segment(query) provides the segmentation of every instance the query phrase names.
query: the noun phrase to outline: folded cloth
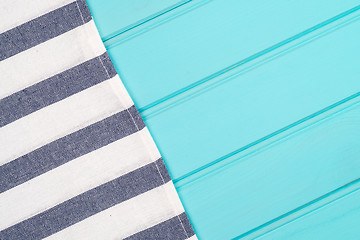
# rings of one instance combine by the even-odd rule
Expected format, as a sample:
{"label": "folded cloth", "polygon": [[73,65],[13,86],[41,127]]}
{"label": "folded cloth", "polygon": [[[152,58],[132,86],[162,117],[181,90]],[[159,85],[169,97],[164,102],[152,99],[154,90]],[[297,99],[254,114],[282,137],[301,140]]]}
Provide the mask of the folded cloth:
{"label": "folded cloth", "polygon": [[85,1],[63,0],[1,0],[0,5],[0,197],[0,239],[102,239],[196,239],[193,231],[162,159],[146,127],[114,68],[100,38]]}

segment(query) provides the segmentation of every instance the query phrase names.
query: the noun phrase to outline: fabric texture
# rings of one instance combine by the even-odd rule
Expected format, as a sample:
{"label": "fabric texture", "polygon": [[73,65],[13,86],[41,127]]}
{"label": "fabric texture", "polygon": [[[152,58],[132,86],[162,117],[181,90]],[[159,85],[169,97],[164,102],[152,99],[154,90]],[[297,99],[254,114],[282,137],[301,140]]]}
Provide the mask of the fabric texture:
{"label": "fabric texture", "polygon": [[47,1],[3,0],[0,4],[0,239],[117,239],[197,239],[187,217],[162,159],[144,123],[115,70],[99,36],[85,1],[57,0]]}

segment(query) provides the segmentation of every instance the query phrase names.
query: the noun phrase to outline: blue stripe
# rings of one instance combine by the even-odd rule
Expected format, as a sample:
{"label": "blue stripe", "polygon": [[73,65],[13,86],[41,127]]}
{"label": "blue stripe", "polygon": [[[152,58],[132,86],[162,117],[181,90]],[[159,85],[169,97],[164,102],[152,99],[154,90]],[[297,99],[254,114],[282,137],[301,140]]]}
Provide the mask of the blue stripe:
{"label": "blue stripe", "polygon": [[86,7],[83,0],[78,0],[39,17],[0,34],[0,61],[10,57],[46,41],[77,27],[91,20],[91,15],[86,13]]}
{"label": "blue stripe", "polygon": [[128,240],[141,240],[145,239],[150,240],[166,239],[177,240],[183,240],[189,238],[195,234],[185,213],[181,214],[163,222],[152,227],[137,233],[125,239]]}
{"label": "blue stripe", "polygon": [[134,133],[140,130],[145,126],[134,105],[133,106],[128,109],[115,114],[105,119],[95,123],[41,147],[12,161],[0,166],[0,193],[12,188],[61,165],[66,163],[74,159],[111,143]]}
{"label": "blue stripe", "polygon": [[84,22],[86,23],[87,22],[91,20],[92,18],[92,17],[86,2],[85,0],[77,0],[77,3],[82,17]]}
{"label": "blue stripe", "polygon": [[107,72],[111,73],[110,78],[117,75],[107,53],[102,54],[104,55],[99,56],[61,73],[22,90],[0,100],[0,127],[1,127],[29,114],[72,95],[106,80],[109,79]]}
{"label": "blue stripe", "polygon": [[0,232],[0,239],[5,240],[21,240],[25,239],[30,240],[42,239],[85,219],[93,215],[134,197],[140,194],[165,184],[159,173],[157,166],[164,166],[163,160],[161,159],[138,169],[88,191],[62,203],[52,208],[30,218],[8,228]]}

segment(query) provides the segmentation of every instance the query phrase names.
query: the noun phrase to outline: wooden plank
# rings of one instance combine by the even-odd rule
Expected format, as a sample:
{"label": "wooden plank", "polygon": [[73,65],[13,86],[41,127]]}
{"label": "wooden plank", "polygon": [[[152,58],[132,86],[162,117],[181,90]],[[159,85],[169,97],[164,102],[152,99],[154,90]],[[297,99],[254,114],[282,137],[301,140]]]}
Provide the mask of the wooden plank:
{"label": "wooden plank", "polygon": [[357,46],[360,41],[360,35],[355,33],[360,30],[360,21],[356,21],[337,30],[273,59],[258,67],[234,77],[230,80],[216,86],[189,100],[174,106],[159,114],[146,120],[148,126],[164,158],[172,176],[176,181],[190,172],[199,170],[203,166],[244,147],[255,145],[265,137],[275,133],[280,130],[347,97],[360,91],[360,70],[358,66],[360,59],[360,50]]}
{"label": "wooden plank", "polygon": [[124,0],[87,0],[88,5],[95,21],[100,34],[103,40],[107,40],[132,28],[146,21],[163,13],[164,10],[170,8],[174,5],[181,3],[183,1],[169,0],[130,0],[132,1]]}
{"label": "wooden plank", "polygon": [[[106,46],[118,72],[140,111],[160,150],[197,234],[200,239],[227,239],[231,238],[250,239],[261,235],[265,239],[288,239],[290,235],[305,239],[318,231],[337,230],[346,223],[351,228],[351,221],[359,219],[356,211],[357,203],[352,200],[327,213],[309,210],[316,203],[322,210],[332,205],[319,200],[336,198],[336,190],[344,188],[360,177],[360,67],[360,39],[359,2],[354,0],[314,1],[268,1],[232,0],[154,1],[150,8],[142,7],[149,1],[110,1],[88,0],[89,4]],[[341,208],[345,211],[355,208],[353,216],[337,221]],[[330,220],[318,228],[316,223],[323,222],[327,216]],[[350,229],[348,235],[357,234],[356,230]],[[304,235],[296,229],[306,229]]]}
{"label": "wooden plank", "polygon": [[259,240],[282,239],[306,240],[311,239],[319,239],[336,240],[340,239],[355,240],[359,239],[360,233],[359,227],[360,217],[360,189],[339,199],[300,218],[295,221],[283,226],[282,227],[259,238]]}
{"label": "wooden plank", "polygon": [[348,110],[309,127],[295,134],[224,167],[178,189],[180,196],[200,239],[228,239],[240,236],[244,237],[254,229],[338,188],[360,177],[360,105],[358,104]]}
{"label": "wooden plank", "polygon": [[260,0],[256,1],[248,0],[239,1],[235,0],[222,1],[218,0],[208,1],[204,0],[195,2],[204,4],[196,8],[184,9],[183,14],[177,13],[173,16],[169,12],[169,17],[161,22],[148,27],[148,30],[140,34],[134,33],[135,37],[129,39],[118,45],[108,47],[109,53],[115,65],[138,108],[143,110],[165,97],[203,79],[216,72],[227,68],[233,64],[253,55],[341,13],[356,6],[359,2],[355,0],[335,0],[330,2],[325,0],[311,1],[294,1],[282,0],[274,1]]}

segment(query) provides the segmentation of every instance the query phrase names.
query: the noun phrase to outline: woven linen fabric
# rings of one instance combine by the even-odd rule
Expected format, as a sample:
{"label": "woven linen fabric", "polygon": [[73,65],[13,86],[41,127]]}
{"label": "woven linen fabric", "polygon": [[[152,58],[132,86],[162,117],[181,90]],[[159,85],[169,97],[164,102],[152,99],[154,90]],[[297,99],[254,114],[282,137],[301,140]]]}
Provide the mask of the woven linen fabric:
{"label": "woven linen fabric", "polygon": [[145,125],[116,72],[102,43],[85,1],[57,0],[1,0],[0,5],[0,187],[0,239],[87,239],[197,239],[186,215],[161,157]]}

